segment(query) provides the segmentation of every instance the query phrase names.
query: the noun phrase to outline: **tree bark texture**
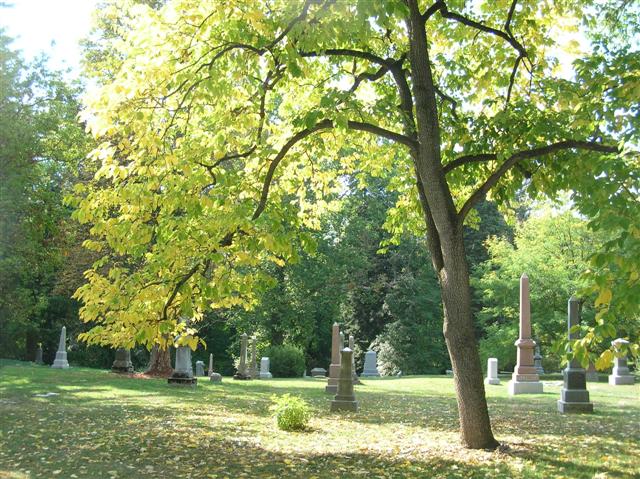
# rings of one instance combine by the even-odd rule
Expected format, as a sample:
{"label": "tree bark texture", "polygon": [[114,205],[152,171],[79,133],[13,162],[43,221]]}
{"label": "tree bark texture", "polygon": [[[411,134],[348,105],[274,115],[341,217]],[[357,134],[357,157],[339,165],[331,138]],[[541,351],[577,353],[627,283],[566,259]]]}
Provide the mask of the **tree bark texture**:
{"label": "tree bark texture", "polygon": [[148,368],[145,372],[146,375],[161,377],[168,377],[173,373],[173,369],[171,365],[171,357],[169,349],[160,349],[156,344],[152,349]]}

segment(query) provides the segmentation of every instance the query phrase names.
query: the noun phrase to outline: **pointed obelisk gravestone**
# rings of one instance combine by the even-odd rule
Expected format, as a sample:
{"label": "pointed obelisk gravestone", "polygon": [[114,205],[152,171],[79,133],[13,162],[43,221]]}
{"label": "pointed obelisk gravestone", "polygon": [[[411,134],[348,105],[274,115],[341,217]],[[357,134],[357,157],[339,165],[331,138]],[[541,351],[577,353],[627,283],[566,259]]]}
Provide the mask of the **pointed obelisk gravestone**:
{"label": "pointed obelisk gravestone", "polygon": [[599,376],[597,371],[593,362],[590,362],[587,370],[586,371],[586,378],[587,382],[599,382]]}
{"label": "pointed obelisk gravestone", "polygon": [[355,398],[352,374],[352,362],[353,350],[346,348],[341,351],[341,366],[337,389],[337,393],[331,402],[330,411],[340,411],[344,410],[349,411],[358,411],[358,403]]}
{"label": "pointed obelisk gravestone", "polygon": [[262,357],[260,363],[260,367],[259,378],[262,379],[270,379],[272,378],[272,374],[270,372],[270,359],[267,357]]}
{"label": "pointed obelisk gravestone", "polygon": [[500,380],[498,376],[498,358],[488,358],[487,363],[487,376],[484,383],[491,385],[500,385]]}
{"label": "pointed obelisk gravestone", "polygon": [[540,351],[540,347],[537,343],[535,347],[534,362],[534,366],[538,374],[540,375],[545,373],[544,369],[542,365],[542,356]]}
{"label": "pointed obelisk gravestone", "polygon": [[608,378],[609,385],[633,385],[635,381],[634,377],[630,372],[628,368],[626,355],[622,355],[621,350],[624,345],[628,345],[630,342],[622,338],[618,338],[611,343],[616,353],[612,373]]}
{"label": "pointed obelisk gravestone", "polygon": [[327,385],[325,388],[325,392],[335,394],[337,391],[338,380],[340,373],[340,332],[338,323],[334,323],[332,329],[332,348],[331,363],[329,369],[329,376]]}
{"label": "pointed obelisk gravestone", "polygon": [[530,300],[529,295],[529,280],[527,274],[522,274],[520,281],[520,316],[519,327],[520,330],[519,339],[514,343],[517,348],[517,363],[512,376],[512,380],[509,383],[509,395],[526,394],[538,394],[543,392],[543,386],[539,379],[538,374],[534,366],[534,350],[536,343],[532,340],[531,333]]}
{"label": "pointed obelisk gravestone", "polygon": [[239,363],[236,373],[232,378],[239,380],[247,380],[252,378],[248,375],[247,365],[247,345],[248,339],[246,333],[241,334],[241,349]]}
{"label": "pointed obelisk gravestone", "polygon": [[360,381],[356,372],[355,364],[355,340],[353,335],[349,335],[349,349],[351,349],[354,353],[353,355],[352,353],[352,372],[353,384],[362,384]]}
{"label": "pointed obelisk gravestone", "polygon": [[42,365],[44,364],[43,357],[43,350],[41,344],[38,344],[38,347],[36,351],[35,359],[35,363],[38,365]]}
{"label": "pointed obelisk gravestone", "polygon": [[56,352],[56,356],[54,362],[51,367],[54,368],[65,369],[69,368],[69,364],[67,360],[66,343],[66,328],[67,327],[63,326],[61,332],[59,343],[58,351]]}
{"label": "pointed obelisk gravestone", "polygon": [[257,339],[255,335],[250,339],[252,340],[251,351],[251,359],[248,374],[252,379],[259,379],[259,372],[257,362]]}
{"label": "pointed obelisk gravestone", "polygon": [[376,351],[370,350],[365,353],[365,357],[363,371],[360,377],[380,377],[380,374],[377,368],[377,356]]}
{"label": "pointed obelisk gravestone", "polygon": [[[563,371],[564,384],[561,393],[561,398],[557,403],[558,411],[562,413],[589,413],[593,412],[593,404],[589,400],[589,393],[586,387],[586,371],[574,357]],[[579,332],[573,330],[580,324],[580,302],[574,295],[569,299],[568,306],[568,333],[570,342],[579,338]]]}
{"label": "pointed obelisk gravestone", "polygon": [[117,348],[115,355],[115,359],[111,367],[111,371],[117,373],[130,373],[134,371],[133,365],[131,359],[130,350],[126,348]]}
{"label": "pointed obelisk gravestone", "polygon": [[205,376],[204,367],[204,362],[202,361],[196,361],[196,376],[199,377],[203,377]]}
{"label": "pointed obelisk gravestone", "polygon": [[168,384],[178,386],[182,386],[195,387],[197,384],[197,378],[194,377],[191,356],[191,349],[187,346],[179,346],[176,350],[175,365],[173,373],[168,379]]}
{"label": "pointed obelisk gravestone", "polygon": [[213,371],[213,354],[210,354],[209,361],[208,375],[211,382],[217,383],[221,383],[222,381],[222,376],[218,373]]}

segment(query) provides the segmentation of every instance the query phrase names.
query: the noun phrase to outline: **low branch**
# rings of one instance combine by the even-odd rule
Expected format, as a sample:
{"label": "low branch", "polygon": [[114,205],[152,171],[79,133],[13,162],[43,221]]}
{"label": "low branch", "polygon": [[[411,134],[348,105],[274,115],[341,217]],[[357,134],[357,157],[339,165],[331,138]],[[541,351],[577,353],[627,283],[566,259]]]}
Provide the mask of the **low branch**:
{"label": "low branch", "polygon": [[[620,150],[615,146],[606,145],[596,142],[572,140],[565,140],[541,147],[517,152],[504,161],[468,199],[462,207],[458,215],[459,221],[463,222],[470,210],[483,198],[484,198],[491,188],[495,186],[505,173],[520,161],[534,158],[565,150],[578,149],[604,153],[618,153]],[[497,154],[487,154],[462,157],[456,160],[459,165],[476,161],[480,161],[497,160]],[[462,163],[461,158],[467,158]]]}

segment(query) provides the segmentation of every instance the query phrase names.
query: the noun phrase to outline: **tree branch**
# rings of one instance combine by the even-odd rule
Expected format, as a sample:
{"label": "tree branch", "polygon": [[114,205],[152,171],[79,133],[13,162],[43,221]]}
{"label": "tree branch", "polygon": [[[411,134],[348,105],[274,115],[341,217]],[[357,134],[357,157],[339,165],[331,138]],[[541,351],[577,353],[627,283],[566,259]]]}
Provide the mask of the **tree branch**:
{"label": "tree branch", "polygon": [[[534,158],[565,150],[575,149],[579,149],[604,153],[617,153],[620,151],[617,147],[589,141],[565,140],[548,145],[528,150],[523,150],[515,153],[505,160],[469,198],[462,207],[458,215],[459,221],[462,223],[469,212],[498,182],[505,173],[520,161]],[[497,160],[497,154],[487,154],[485,155],[471,155],[454,160],[451,164],[458,160],[458,165],[478,161]]]}
{"label": "tree branch", "polygon": [[[442,5],[438,7],[440,13],[444,18],[451,19],[458,22],[481,31],[492,34],[501,38],[508,42],[513,48],[517,50],[520,55],[526,57],[527,53],[523,45],[515,39],[513,35],[509,33],[510,31],[510,26],[507,32],[490,27],[474,20],[468,18],[458,13],[449,11],[446,2],[442,1]],[[509,25],[513,14],[510,8],[510,17],[508,19]],[[511,8],[515,10],[515,1]]]}
{"label": "tree branch", "polygon": [[[273,176],[279,164],[293,146],[317,131],[335,128],[334,122],[329,119],[324,119],[315,124],[313,127],[303,129],[291,137],[283,146],[270,164],[264,180],[261,196],[257,207],[252,216],[252,220],[257,219],[265,209]],[[368,132],[395,142],[400,143],[415,149],[417,145],[414,140],[406,136],[369,123],[349,120],[347,124],[348,129]]]}

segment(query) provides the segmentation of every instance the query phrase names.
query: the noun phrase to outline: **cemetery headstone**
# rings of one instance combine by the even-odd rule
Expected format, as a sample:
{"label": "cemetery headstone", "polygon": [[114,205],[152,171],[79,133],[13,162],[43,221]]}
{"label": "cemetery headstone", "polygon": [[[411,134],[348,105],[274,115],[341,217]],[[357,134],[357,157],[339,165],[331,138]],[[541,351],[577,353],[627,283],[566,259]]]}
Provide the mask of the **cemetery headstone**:
{"label": "cemetery headstone", "polygon": [[380,374],[377,368],[377,356],[376,351],[370,350],[365,353],[365,357],[363,371],[360,377],[380,377]]}
{"label": "cemetery headstone", "polygon": [[337,389],[337,393],[331,403],[330,409],[332,412],[337,411],[358,411],[358,403],[355,398],[352,374],[352,359],[353,351],[348,348],[344,348],[341,352],[341,366]]}
{"label": "cemetery headstone", "polygon": [[251,359],[248,374],[253,379],[259,379],[259,372],[257,364],[257,339],[255,335],[250,339],[252,339],[251,354]]}
{"label": "cemetery headstone", "polygon": [[[353,383],[356,384],[361,384],[361,383],[356,372],[355,363],[355,354],[352,354],[352,371]],[[353,335],[349,335],[349,348],[353,351],[355,351],[355,340]]]}
{"label": "cemetery headstone", "polygon": [[329,369],[329,375],[328,382],[325,388],[325,392],[335,394],[337,391],[338,380],[340,373],[340,332],[338,323],[334,323],[332,329],[332,350],[331,363]]}
{"label": "cemetery headstone", "polygon": [[[589,413],[593,412],[593,403],[589,401],[589,393],[586,387],[586,371],[581,366],[579,361],[574,357],[563,371],[564,384],[561,393],[561,398],[557,403],[558,411],[562,413]],[[579,339],[579,333],[573,330],[580,322],[580,302],[576,297],[572,296],[569,300],[568,305],[568,335],[570,341]]]}
{"label": "cemetery headstone", "polygon": [[539,394],[543,392],[543,384],[540,382],[538,374],[534,366],[534,353],[535,343],[532,338],[531,333],[530,301],[529,292],[529,280],[527,274],[522,274],[520,281],[520,307],[519,338],[515,343],[517,350],[517,362],[508,388],[510,395],[525,394]]}
{"label": "cemetery headstone", "polygon": [[38,345],[38,347],[36,351],[35,359],[35,363],[39,365],[43,365],[44,364],[43,357],[43,350],[41,345]]}
{"label": "cemetery headstone", "polygon": [[272,374],[270,372],[270,361],[268,357],[262,357],[260,361],[260,367],[259,378],[262,379],[270,379],[272,378]]}
{"label": "cemetery headstone", "polygon": [[498,376],[498,358],[488,358],[487,363],[487,376],[484,383],[491,385],[500,385],[500,380]]}
{"label": "cemetery headstone", "polygon": [[312,368],[310,372],[312,377],[326,377],[327,370],[326,369],[317,367],[318,368]]}
{"label": "cemetery headstone", "polygon": [[197,378],[194,377],[191,356],[191,348],[187,346],[180,346],[176,349],[175,364],[174,371],[168,379],[168,384],[174,386],[179,386],[196,387],[197,383]]}
{"label": "cemetery headstone", "polygon": [[210,354],[209,359],[209,365],[208,374],[210,381],[216,383],[220,383],[222,382],[222,378],[221,374],[218,373],[213,371],[213,354]]}
{"label": "cemetery headstone", "polygon": [[599,380],[599,376],[597,371],[593,362],[590,362],[586,372],[586,380],[589,382],[598,382]]}
{"label": "cemetery headstone", "polygon": [[59,369],[65,369],[69,368],[69,364],[67,359],[66,344],[66,327],[63,325],[60,336],[59,345],[54,362],[51,367]]}
{"label": "cemetery headstone", "polygon": [[115,358],[110,371],[117,373],[130,373],[134,370],[131,358],[130,350],[126,348],[116,348]]}
{"label": "cemetery headstone", "polygon": [[622,355],[621,350],[624,345],[628,345],[630,342],[622,338],[618,338],[611,343],[616,353],[612,373],[608,378],[609,385],[633,385],[635,381],[634,377],[630,372],[627,363],[627,355]]}
{"label": "cemetery headstone", "polygon": [[199,377],[203,377],[205,376],[204,367],[204,362],[202,361],[196,361],[196,376]]}
{"label": "cemetery headstone", "polygon": [[545,373],[544,369],[542,365],[542,357],[539,345],[537,343],[535,347],[534,362],[534,366],[538,374],[540,375]]}
{"label": "cemetery headstone", "polygon": [[241,349],[239,363],[236,373],[233,378],[237,380],[247,380],[252,378],[248,375],[247,364],[247,334],[243,333],[241,336]]}

